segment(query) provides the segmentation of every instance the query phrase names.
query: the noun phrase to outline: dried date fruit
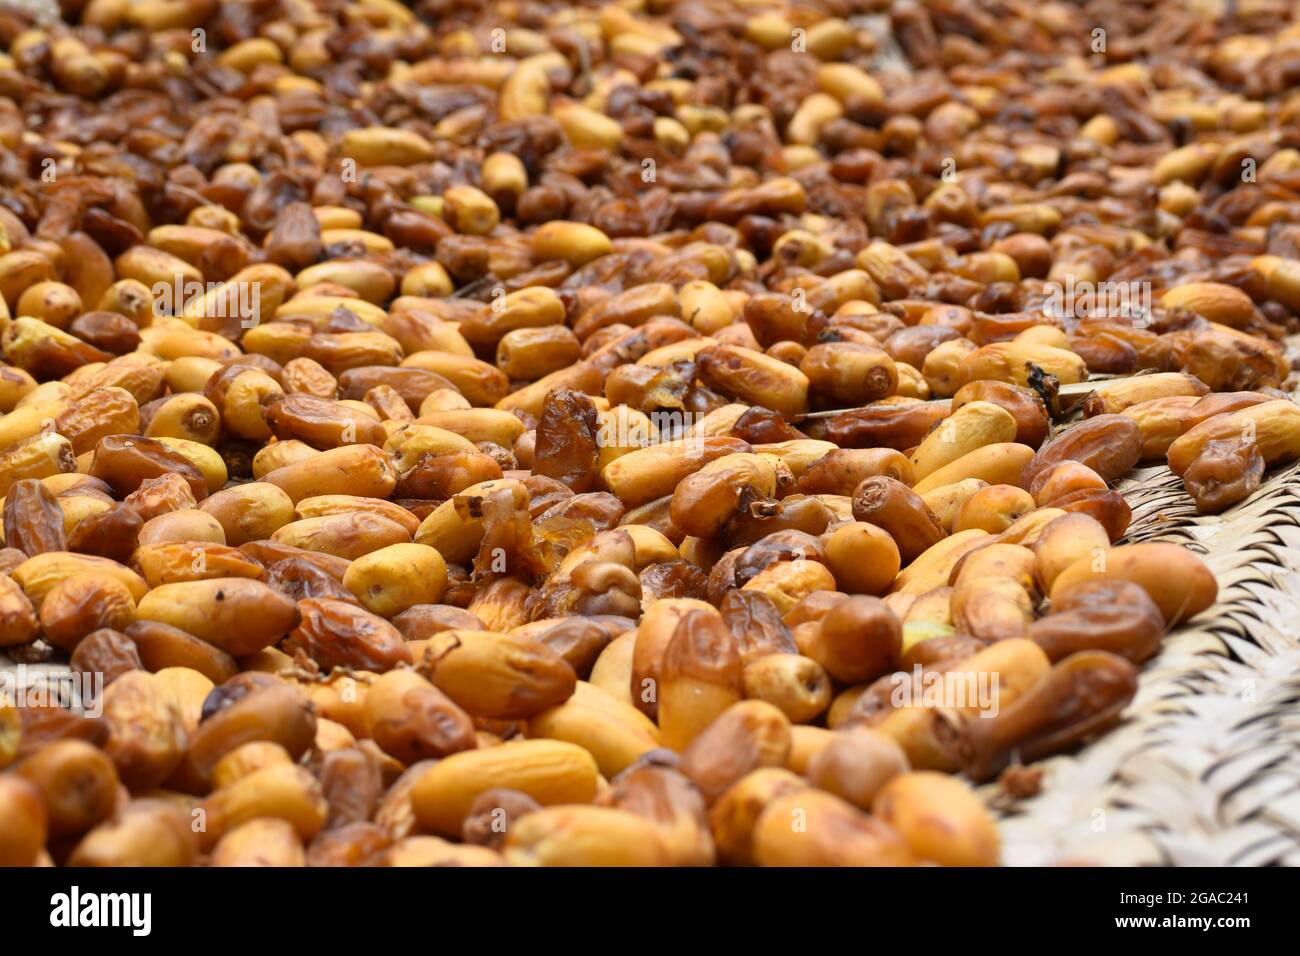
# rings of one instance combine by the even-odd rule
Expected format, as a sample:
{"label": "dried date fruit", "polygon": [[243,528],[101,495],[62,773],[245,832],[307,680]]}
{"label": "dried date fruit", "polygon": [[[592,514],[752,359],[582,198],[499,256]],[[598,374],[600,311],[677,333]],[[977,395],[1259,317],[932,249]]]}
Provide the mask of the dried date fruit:
{"label": "dried date fruit", "polygon": [[81,835],[110,816],[115,806],[120,781],[113,761],[105,751],[82,740],[61,738],[35,751],[17,767],[17,774],[38,788],[48,813],[48,831],[52,837],[64,837]]}
{"label": "dried date fruit", "polygon": [[498,850],[502,847],[512,824],[527,814],[541,809],[541,805],[529,795],[520,791],[504,788],[493,788],[480,793],[471,806],[463,824],[463,835],[465,842]]}
{"label": "dried date fruit", "polygon": [[1247,439],[1224,439],[1208,441],[1183,475],[1185,488],[1195,501],[1198,512],[1202,514],[1216,514],[1243,500],[1260,487],[1266,463],[1256,443]]}
{"label": "dried date fruit", "polygon": [[366,721],[374,740],[384,752],[406,764],[412,764],[429,757],[443,757],[475,746],[474,724],[470,716],[430,682],[408,668],[388,671],[372,684],[365,700]]}
{"label": "dried date fruit", "polygon": [[46,595],[40,606],[41,627],[46,639],[63,650],[72,651],[85,636],[101,628],[121,630],[134,621],[136,614],[136,604],[129,589],[120,581],[110,576],[90,574],[66,579],[55,585]]}
{"label": "dried date fruit", "polygon": [[1082,650],[1102,650],[1121,656],[1135,664],[1143,662],[1157,653],[1165,628],[1165,621],[1159,609],[1144,589],[1129,581],[1082,581],[1055,596],[1050,614],[1030,624],[1029,636],[1055,662]]}
{"label": "dried date fruit", "polygon": [[157,677],[140,670],[132,670],[122,675],[105,689],[103,703],[104,717],[109,727],[109,737],[104,749],[112,759],[122,780],[129,788],[146,789],[160,783],[179,765],[185,754],[186,733],[178,699],[171,689]]}
{"label": "dried date fruit", "polygon": [[831,419],[825,426],[824,437],[842,448],[865,448],[884,447],[904,451],[918,445],[936,424],[951,413],[951,402],[945,400],[904,404],[877,403],[868,407],[845,412]]}
{"label": "dried date fruit", "polygon": [[302,652],[326,672],[336,667],[344,667],[382,672],[412,661],[410,652],[400,632],[389,622],[357,606],[335,598],[313,598],[300,599],[297,608],[301,620],[284,641],[284,648],[288,653]]}
{"label": "dried date fruit", "polygon": [[70,658],[70,666],[74,672],[101,675],[106,686],[128,671],[145,669],[134,641],[124,633],[108,628],[101,628],[90,633],[78,643]]}
{"label": "dried date fruit", "polygon": [[68,537],[68,551],[108,558],[121,562],[127,562],[138,546],[138,536],[144,522],[137,510],[126,502],[116,504],[105,511],[88,516],[79,522]]}
{"label": "dried date fruit", "polygon": [[729,787],[751,771],[764,767],[783,766],[788,758],[790,746],[789,721],[780,710],[763,701],[744,701],[731,706],[706,727],[682,752],[679,769],[699,787],[707,802],[712,803]]}
{"label": "dried date fruit", "polygon": [[534,473],[557,479],[577,493],[592,491],[596,475],[600,425],[594,405],[586,396],[568,389],[558,389],[546,396],[537,428],[537,442],[534,454]]}
{"label": "dried date fruit", "polygon": [[309,598],[330,598],[360,606],[360,600],[335,577],[308,559],[292,557],[276,561],[267,568],[266,584],[297,602]]}
{"label": "dried date fruit", "polygon": [[1090,468],[1108,482],[1118,478],[1139,462],[1143,443],[1141,430],[1132,419],[1122,415],[1100,415],[1076,424],[1043,446],[1021,472],[1020,486],[1028,489],[1040,473],[1064,461],[1076,461]]}
{"label": "dried date fruit", "polygon": [[307,849],[306,864],[310,867],[330,867],[363,866],[388,846],[388,838],[377,824],[366,822],[355,822],[324,830],[315,837]]}
{"label": "dried date fruit", "polygon": [[12,648],[27,644],[38,636],[40,626],[36,612],[31,601],[19,585],[8,574],[0,575],[0,647]]}
{"label": "dried date fruit", "polygon": [[728,592],[717,605],[724,623],[736,641],[743,665],[766,655],[795,653],[797,649],[789,628],[781,618],[780,613],[770,599],[761,593],[736,589]]}
{"label": "dried date fruit", "polygon": [[218,685],[234,676],[238,670],[238,664],[231,655],[219,648],[174,626],[157,621],[137,620],[126,627],[124,632],[134,643],[142,666],[147,670],[156,672],[165,668],[182,667],[196,671]]}
{"label": "dried date fruit", "polygon": [[917,493],[899,481],[886,475],[864,479],[853,492],[853,518],[878,526],[888,533],[896,543],[904,567],[946,535],[938,519]]}
{"label": "dried date fruit", "polygon": [[517,633],[453,632],[438,634],[424,661],[433,684],[469,713],[477,717],[504,720],[524,719],[563,702],[572,694],[576,681],[574,670],[557,651],[537,640]]}
{"label": "dried date fruit", "polygon": [[14,484],[5,496],[3,513],[4,539],[7,546],[20,549],[29,556],[46,552],[67,550],[64,528],[64,513],[56,498],[42,482],[34,479],[25,479]]}
{"label": "dried date fruit", "polygon": [[407,641],[426,640],[443,631],[450,630],[483,630],[483,622],[471,612],[464,609],[443,604],[416,605],[395,616],[392,621]]}
{"label": "dried date fruit", "polygon": [[1009,761],[1014,750],[1022,759],[1033,760],[1064,751],[1117,722],[1137,691],[1136,668],[1125,659],[1101,650],[1079,651],[1061,660],[1043,680],[1003,709],[992,719],[967,718],[957,725],[945,725],[946,743],[957,755],[962,767],[975,780],[985,780],[997,774]]}
{"label": "dried date fruit", "polygon": [[196,465],[183,455],[157,440],[138,436],[115,435],[102,438],[96,446],[90,468],[90,474],[107,482],[117,494],[124,496],[134,491],[147,479],[161,477],[169,473],[178,474],[186,481],[196,501],[200,501],[208,495],[207,481]]}
{"label": "dried date fruit", "polygon": [[144,479],[136,489],[123,498],[123,503],[131,508],[145,521],[176,511],[197,508],[197,501],[189,484],[181,475],[169,472],[158,477]]}
{"label": "dried date fruit", "polygon": [[323,795],[330,809],[323,830],[328,831],[367,821],[373,813],[383,793],[383,781],[380,769],[367,753],[359,748],[344,748],[326,753],[322,758],[318,774]]}
{"label": "dried date fruit", "polygon": [[205,712],[197,728],[190,734],[186,756],[189,764],[201,777],[207,778],[224,755],[244,744],[254,741],[270,741],[282,747],[293,761],[302,756],[313,743],[317,727],[314,707],[305,695],[295,687],[281,681],[263,687],[252,689],[213,712]]}

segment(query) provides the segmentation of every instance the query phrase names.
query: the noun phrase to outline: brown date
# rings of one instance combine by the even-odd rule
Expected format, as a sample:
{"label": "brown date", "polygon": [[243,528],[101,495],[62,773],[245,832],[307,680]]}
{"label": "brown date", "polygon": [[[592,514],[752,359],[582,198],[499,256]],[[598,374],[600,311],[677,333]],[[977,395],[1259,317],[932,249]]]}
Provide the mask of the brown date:
{"label": "brown date", "polygon": [[526,815],[541,809],[541,805],[529,795],[521,791],[507,788],[491,788],[480,793],[473,803],[463,823],[462,834],[466,843],[498,849],[503,846],[511,825]]}
{"label": "brown date", "polygon": [[147,478],[133,491],[123,499],[123,503],[129,506],[145,521],[179,510],[193,509],[198,505],[188,482],[180,474],[168,473],[155,478]]}
{"label": "brown date", "polygon": [[1193,499],[1200,514],[1217,514],[1246,498],[1260,487],[1266,463],[1255,441],[1237,438],[1208,441],[1183,475],[1184,487]]}
{"label": "brown date", "polygon": [[390,670],[373,682],[364,702],[366,723],[375,742],[384,752],[408,765],[430,757],[442,757],[475,747],[474,723],[471,717],[442,691],[411,669]]}
{"label": "brown date", "polygon": [[1067,512],[1087,514],[1100,522],[1107,532],[1112,543],[1117,542],[1126,532],[1132,517],[1132,510],[1122,493],[1112,489],[1080,489],[1057,498],[1050,503],[1051,508],[1058,508]]}
{"label": "brown date", "polygon": [[593,490],[599,449],[599,425],[596,408],[588,396],[562,387],[548,394],[543,403],[541,417],[537,426],[534,459],[534,473],[559,480],[578,494]]}
{"label": "brown date", "polygon": [[1072,426],[1042,447],[1022,470],[1020,485],[1028,490],[1038,474],[1063,461],[1072,460],[1086,465],[1108,482],[1117,479],[1132,468],[1140,460],[1143,442],[1141,430],[1133,419],[1120,415],[1100,415]]}
{"label": "brown date", "polygon": [[295,394],[277,398],[266,405],[264,412],[267,422],[275,436],[282,440],[296,439],[320,450],[358,443],[382,446],[388,435],[378,420],[333,400],[302,394]]}
{"label": "brown date", "polygon": [[11,486],[4,500],[3,517],[4,539],[7,546],[20,549],[29,556],[47,552],[67,550],[63,511],[56,498],[41,480],[25,478]]}
{"label": "brown date", "polygon": [[140,436],[112,435],[101,439],[96,446],[90,468],[90,474],[107,482],[117,494],[124,496],[134,491],[147,479],[160,477],[168,473],[178,474],[186,481],[196,501],[200,501],[207,496],[207,483],[202,473],[189,459],[157,440]]}
{"label": "brown date", "polygon": [[479,618],[468,610],[444,604],[420,604],[407,609],[394,617],[392,621],[407,641],[426,640],[443,631],[460,629],[467,630],[483,630],[483,623]]}
{"label": "brown date", "polygon": [[385,849],[389,844],[388,838],[377,824],[366,822],[359,822],[341,825],[335,828],[329,828],[329,821],[327,817],[327,828],[318,833],[307,849],[306,862],[308,867],[332,867],[365,866],[371,858]]}
{"label": "brown date", "polygon": [[381,672],[412,662],[411,653],[400,632],[389,622],[355,605],[333,598],[308,598],[297,602],[302,620],[284,641],[284,649],[290,653],[301,651],[327,672],[335,667],[343,667]]}
{"label": "brown date", "polygon": [[914,469],[907,457],[895,449],[875,448],[871,449],[836,449],[814,462],[798,479],[796,488],[799,493],[809,495],[823,494],[852,495],[862,481],[870,477],[887,476],[908,485],[914,483]]}
{"label": "brown date", "polygon": [[877,526],[889,533],[897,545],[902,563],[904,567],[945,536],[941,523],[919,495],[898,480],[885,476],[879,476],[863,480],[853,493],[852,506],[854,518]]}
{"label": "brown date", "polygon": [[1254,391],[1240,391],[1236,392],[1218,392],[1202,395],[1180,418],[1180,432],[1185,432],[1207,420],[1221,414],[1228,414],[1242,409],[1276,400],[1277,395]]}
{"label": "brown date", "polygon": [[85,636],[100,628],[123,629],[135,619],[136,607],[131,593],[122,582],[105,574],[85,574],[63,579],[52,588],[41,603],[39,614],[45,638],[61,650],[72,651]]}
{"label": "brown date", "polygon": [[1101,579],[1081,582],[1070,587],[1053,601],[1050,614],[1030,624],[1029,637],[1042,648],[1054,663],[1078,651],[1103,650],[1120,656],[1138,665],[1156,654],[1166,624],[1159,609],[1143,588],[1129,581]]}
{"label": "brown date", "polygon": [[383,795],[384,787],[380,769],[370,755],[359,748],[351,747],[328,752],[322,757],[318,775],[323,793],[329,808],[324,829],[329,831],[368,821]]}
{"label": "brown date", "polygon": [[975,781],[987,780],[998,773],[1016,754],[1021,761],[1031,762],[1066,750],[1114,724],[1137,691],[1137,670],[1128,660],[1105,651],[1095,650],[1078,652],[1056,663],[1048,675],[992,718],[966,717],[958,723],[938,723],[942,744],[953,752],[963,770]]}
{"label": "brown date", "polygon": [[170,667],[185,667],[199,672],[216,684],[220,684],[232,677],[239,671],[235,658],[225,651],[175,626],[158,621],[136,620],[126,627],[123,632],[133,641],[143,668],[154,672]]}
{"label": "brown date", "polygon": [[865,408],[848,411],[831,419],[826,425],[822,437],[843,448],[864,448],[883,447],[906,451],[920,443],[936,424],[951,414],[951,401],[944,400],[898,404],[878,403]]}
{"label": "brown date", "polygon": [[360,606],[360,600],[335,577],[316,564],[303,558],[294,557],[282,559],[271,564],[267,570],[266,584],[297,602],[308,598],[329,598]]}
{"label": "brown date", "polygon": [[[254,741],[270,741],[282,746],[293,761],[302,756],[314,742],[317,726],[315,708],[304,693],[296,687],[280,680],[265,686],[251,689],[212,712],[206,713],[189,740],[187,761],[205,780],[221,758],[241,745]],[[228,685],[222,684],[212,693],[218,693]]]}
{"label": "brown date", "polygon": [[489,455],[479,452],[458,451],[435,455],[426,453],[420,456],[412,467],[398,478],[394,496],[445,500],[480,482],[500,479],[503,475],[501,466]]}
{"label": "brown date", "polygon": [[84,674],[102,674],[106,686],[128,671],[144,669],[136,644],[125,633],[109,628],[101,628],[90,633],[78,643],[71,656],[70,665],[74,672]]}
{"label": "brown date", "polygon": [[742,666],[757,658],[772,654],[798,654],[793,635],[770,598],[760,592],[750,590],[736,589],[727,592],[718,605],[724,623],[732,635],[741,657]]}

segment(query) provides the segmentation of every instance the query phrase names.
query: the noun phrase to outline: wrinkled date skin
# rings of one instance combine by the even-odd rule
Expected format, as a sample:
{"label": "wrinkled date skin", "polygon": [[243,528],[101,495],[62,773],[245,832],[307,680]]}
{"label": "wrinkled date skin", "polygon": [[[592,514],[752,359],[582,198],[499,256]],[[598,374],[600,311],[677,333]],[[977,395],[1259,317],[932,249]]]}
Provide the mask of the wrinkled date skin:
{"label": "wrinkled date skin", "polygon": [[718,604],[724,622],[738,644],[743,664],[769,654],[792,654],[798,652],[790,630],[769,598],[759,592],[737,589],[728,592]]}
{"label": "wrinkled date skin", "polygon": [[537,427],[537,442],[534,454],[534,472],[560,481],[577,493],[592,491],[595,482],[599,426],[594,405],[588,397],[567,389],[560,389],[548,395],[543,405],[541,419]]}
{"label": "wrinkled date skin", "polygon": [[1076,512],[1086,514],[1096,519],[1106,529],[1112,543],[1118,541],[1126,532],[1132,517],[1132,510],[1124,496],[1116,490],[1081,489],[1062,496],[1052,501],[1050,506],[1070,512]]}
{"label": "wrinkled date skin", "polygon": [[576,674],[567,661],[553,648],[527,636],[482,632],[448,633],[438,636],[424,660],[433,684],[467,712],[477,717],[504,720],[526,719],[568,699],[576,682]]}
{"label": "wrinkled date skin", "polygon": [[390,623],[357,606],[335,598],[306,598],[297,603],[302,620],[283,642],[288,653],[302,652],[326,672],[336,667],[360,669],[382,672],[413,660],[400,632]]}
{"label": "wrinkled date skin", "polygon": [[1034,622],[1029,628],[1029,637],[1043,649],[1051,660],[1056,662],[1078,651],[1102,650],[1121,656],[1135,664],[1140,664],[1156,654],[1166,626],[1161,612],[1144,589],[1129,581],[1099,580],[1082,582],[1073,586],[1054,600],[1050,614]]}
{"label": "wrinkled date skin", "polygon": [[685,561],[675,561],[651,565],[643,570],[639,576],[643,599],[672,598],[704,598],[707,592],[707,577],[703,571]]}
{"label": "wrinkled date skin", "polygon": [[769,409],[759,406],[750,406],[738,419],[731,429],[730,435],[750,443],[763,443],[793,440],[805,437],[803,433],[789,424],[781,416]]}
{"label": "wrinkled date skin", "polygon": [[143,669],[141,658],[134,641],[124,633],[108,628],[103,628],[92,632],[80,641],[70,657],[70,665],[73,671],[84,674],[102,674],[106,686],[126,672]]}
{"label": "wrinkled date skin", "polygon": [[143,521],[139,513],[127,503],[117,503],[104,512],[87,517],[76,526],[68,539],[68,548],[79,553],[95,555],[110,558],[125,563],[135,551]]}
{"label": "wrinkled date skin", "polygon": [[1079,651],[1056,664],[1046,678],[991,719],[967,718],[951,731],[953,739],[948,740],[964,769],[974,780],[988,780],[1006,766],[1014,752],[1027,762],[1065,751],[1116,722],[1137,691],[1137,670],[1129,661],[1101,650]]}
{"label": "wrinkled date skin", "polygon": [[374,740],[384,752],[409,765],[427,757],[441,757],[475,747],[474,726],[471,717],[440,690],[409,670],[394,670],[372,683],[365,702],[368,723]]}
{"label": "wrinkled date skin", "polygon": [[800,530],[785,530],[766,535],[740,552],[731,563],[733,583],[737,587],[742,587],[762,571],[777,561],[807,559],[825,563],[824,549],[818,537]]}
{"label": "wrinkled date skin", "polygon": [[898,547],[902,563],[906,565],[945,536],[941,523],[917,493],[895,479],[883,475],[863,480],[853,493],[852,509],[854,518],[880,526],[893,537]]}
{"label": "wrinkled date skin", "polygon": [[196,500],[201,501],[207,494],[207,483],[197,467],[186,458],[157,440],[136,436],[109,436],[100,440],[95,448],[90,470],[90,474],[107,482],[118,493],[124,495],[136,490],[145,480],[173,473],[185,479]]}
{"label": "wrinkled date skin", "polygon": [[360,606],[359,600],[341,582],[312,562],[301,558],[286,558],[273,564],[267,569],[267,583],[297,601],[312,598],[329,598]]}
{"label": "wrinkled date skin", "polygon": [[275,435],[281,439],[299,439],[316,448],[324,449],[357,442],[382,445],[387,435],[379,422],[332,401],[308,395],[290,395],[269,403],[265,411],[268,424]]}
{"label": "wrinkled date skin", "polygon": [[448,499],[474,484],[499,479],[503,476],[502,468],[491,456],[478,452],[451,452],[438,455],[421,455],[411,469],[400,476],[394,493],[395,497],[425,498],[439,501]]}
{"label": "wrinkled date skin", "polygon": [[615,637],[635,628],[635,622],[629,618],[623,618],[613,614],[594,618],[568,617],[538,630],[533,636],[535,640],[558,653],[573,669],[580,679],[586,679],[601,653]]}
{"label": "wrinkled date skin", "polygon": [[392,623],[397,627],[407,641],[426,640],[443,631],[460,629],[467,630],[483,630],[483,622],[470,611],[449,605],[417,605],[402,612],[392,619]]}
{"label": "wrinkled date skin", "polygon": [[827,494],[852,495],[862,481],[870,477],[885,476],[911,484],[912,468],[904,455],[890,449],[838,449],[830,452],[807,469],[797,482],[797,490],[803,494]]}
{"label": "wrinkled date skin", "polygon": [[492,788],[481,793],[471,806],[463,825],[463,836],[467,843],[498,849],[503,845],[511,824],[528,814],[541,809],[541,805],[529,795],[520,791],[507,788]]}
{"label": "wrinkled date skin", "polygon": [[1262,482],[1265,463],[1258,447],[1253,441],[1238,439],[1209,441],[1184,474],[1184,486],[1196,504],[1197,511],[1202,514],[1216,514],[1243,500],[1259,488]]}
{"label": "wrinkled date skin", "polygon": [[1024,468],[1021,475],[1021,487],[1029,489],[1038,474],[1063,461],[1077,461],[1090,468],[1107,481],[1112,481],[1130,470],[1140,459],[1142,448],[1142,433],[1136,422],[1122,415],[1100,415],[1072,426],[1042,447]]}
{"label": "wrinkled date skin", "polygon": [[935,425],[951,413],[951,401],[934,401],[907,405],[878,405],[843,413],[830,420],[825,427],[823,438],[845,448],[863,448],[884,447],[904,451],[920,443]]}
{"label": "wrinkled date skin", "polygon": [[381,771],[374,760],[364,751],[354,747],[329,752],[322,758],[319,774],[322,792],[329,806],[329,812],[324,830],[333,830],[369,820],[383,794],[384,789]]}
{"label": "wrinkled date skin", "polygon": [[739,546],[755,542],[782,532],[795,532],[818,536],[828,529],[837,519],[835,512],[820,498],[797,494],[787,496],[779,501],[765,500],[751,502],[726,522],[721,533],[722,541],[728,546]]}
{"label": "wrinkled date skin", "polygon": [[66,540],[64,532],[64,513],[57,500],[42,482],[32,479],[16,482],[5,498],[3,512],[4,535],[7,546],[20,549],[29,556],[52,551],[66,551]]}

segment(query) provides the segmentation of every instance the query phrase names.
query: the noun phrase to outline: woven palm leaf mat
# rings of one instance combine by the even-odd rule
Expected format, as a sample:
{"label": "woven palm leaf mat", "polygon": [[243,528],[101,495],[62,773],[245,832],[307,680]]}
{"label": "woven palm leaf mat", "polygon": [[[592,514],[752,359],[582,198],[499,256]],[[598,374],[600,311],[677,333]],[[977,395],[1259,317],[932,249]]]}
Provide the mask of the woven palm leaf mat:
{"label": "woven palm leaf mat", "polygon": [[1300,865],[1300,463],[1273,471],[1257,493],[1221,515],[1199,516],[1179,480],[1164,466],[1142,469],[1119,484],[1135,514],[1124,543],[1159,540],[1181,543],[1201,553],[1220,585],[1217,603],[1166,639],[1159,655],[1144,666],[1138,692],[1121,725],[1072,756],[1039,762],[1044,774],[1041,794],[1014,803],[993,784],[981,791],[1002,816],[1005,863],[1018,866],[1081,862],[1111,865]]}

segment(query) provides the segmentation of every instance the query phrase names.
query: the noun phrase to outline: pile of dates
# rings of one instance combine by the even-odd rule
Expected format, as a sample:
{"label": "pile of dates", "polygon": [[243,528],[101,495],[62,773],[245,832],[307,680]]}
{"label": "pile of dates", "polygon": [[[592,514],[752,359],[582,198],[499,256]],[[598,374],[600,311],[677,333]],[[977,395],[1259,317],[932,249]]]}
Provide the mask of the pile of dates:
{"label": "pile of dates", "polygon": [[1120,721],[1164,635],[1216,603],[1217,580],[1195,552],[1172,542],[1123,543],[1133,513],[1116,483],[1137,466],[1164,464],[1186,484],[1188,512],[1220,513],[1257,491],[1268,470],[1300,458],[1300,422],[1282,342],[1300,311],[1300,28],[1291,4],[984,0],[615,0],[578,6],[546,0],[60,0],[58,17],[36,16],[43,4],[0,3],[0,652],[0,865],[996,865],[1000,834],[974,783],[1032,794],[1041,757],[1073,751]]}

